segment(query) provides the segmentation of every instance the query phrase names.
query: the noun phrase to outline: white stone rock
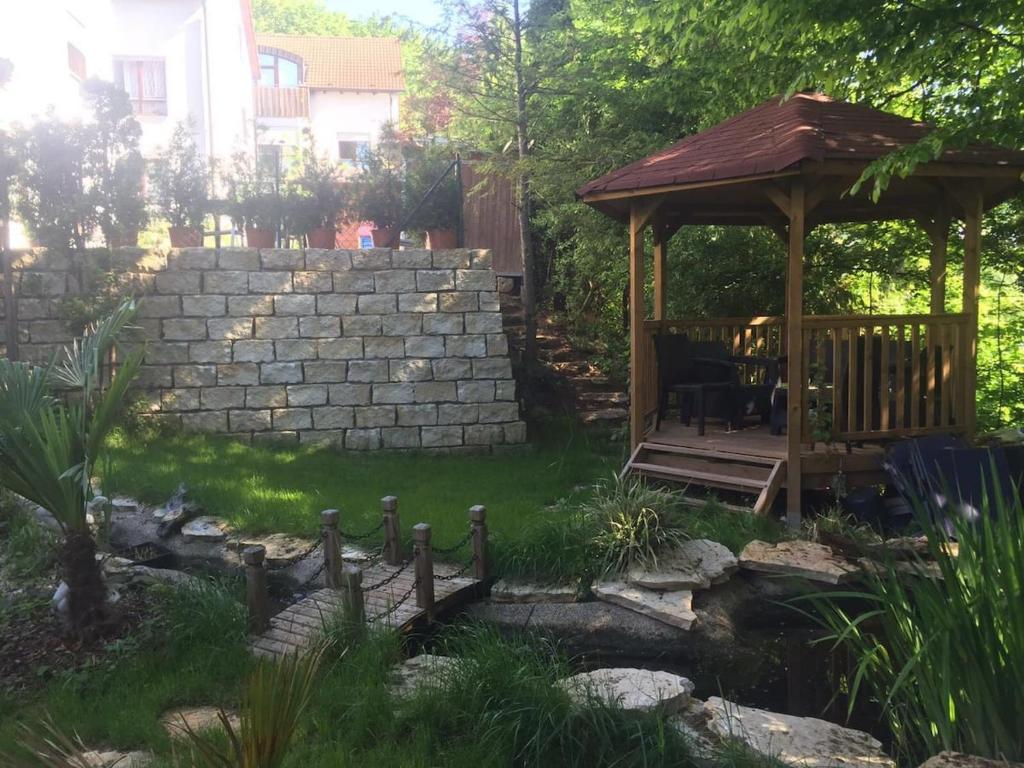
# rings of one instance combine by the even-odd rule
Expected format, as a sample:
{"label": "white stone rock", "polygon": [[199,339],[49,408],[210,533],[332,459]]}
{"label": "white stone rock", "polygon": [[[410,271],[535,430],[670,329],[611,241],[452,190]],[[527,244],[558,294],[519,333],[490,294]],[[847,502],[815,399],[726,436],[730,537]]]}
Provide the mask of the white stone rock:
{"label": "white stone rock", "polygon": [[725,582],[738,568],[737,560],[730,550],[721,544],[705,539],[697,539],[683,542],[672,550],[658,557],[657,566],[650,568],[632,567],[627,575],[627,581],[637,586],[655,590],[672,591],[706,589],[713,585]]}
{"label": "white stone rock", "polygon": [[111,501],[115,513],[129,514],[138,512],[142,505],[137,500],[126,497],[116,497]]}
{"label": "white stone rock", "polygon": [[250,536],[231,541],[228,546],[240,552],[248,547],[259,545],[265,548],[267,565],[273,567],[282,567],[293,564],[307,556],[311,556],[318,551],[319,542],[278,533],[261,536]]}
{"label": "white stone rock", "polygon": [[714,734],[722,738],[731,737],[739,739],[756,752],[800,768],[895,768],[895,761],[883,752],[881,743],[868,734],[815,718],[786,715],[734,704],[718,697],[711,697],[703,706],[709,718],[707,727]]}
{"label": "white stone rock", "polygon": [[[197,733],[204,731],[224,728],[219,716],[219,709],[211,706],[200,706],[196,707],[185,707],[169,710],[162,715],[160,719],[165,731],[172,737],[181,737],[187,735],[187,728]],[[233,729],[237,731],[240,725],[240,719],[237,713],[225,709],[227,718]]]}
{"label": "white stone rock", "polygon": [[577,674],[557,682],[558,687],[562,688],[576,704],[583,704],[595,697],[630,711],[647,711],[658,709],[668,712],[679,711],[690,699],[694,686],[689,679],[668,672],[631,668],[603,668]]}
{"label": "white stone rock", "polygon": [[494,583],[491,589],[491,598],[494,602],[513,603],[570,603],[576,601],[578,589],[575,585],[557,584],[546,584],[527,582],[518,582],[501,579]]}
{"label": "white stone rock", "polygon": [[144,768],[152,763],[154,758],[150,752],[136,751],[129,752],[92,750],[78,755],[88,768]]}
{"label": "white stone rock", "polygon": [[747,545],[739,556],[739,566],[745,569],[758,572],[802,577],[814,581],[832,584],[842,583],[855,579],[859,574],[860,569],[855,565],[834,554],[827,545],[801,540],[785,541],[774,544],[758,540],[754,540]]}
{"label": "white stone rock", "polygon": [[461,662],[457,658],[433,654],[418,654],[393,667],[391,693],[400,698],[408,697],[418,688],[428,686],[437,686],[442,683],[446,675],[458,667]]}
{"label": "white stone rock", "polygon": [[217,542],[224,541],[227,537],[222,527],[223,523],[215,517],[203,516],[192,519],[183,525],[181,531],[182,535],[186,540],[193,541]]}
{"label": "white stone rock", "polygon": [[686,630],[690,629],[697,616],[692,609],[692,591],[685,590],[675,591],[655,591],[620,582],[598,582],[594,587],[594,594],[598,599],[621,606],[673,626]]}

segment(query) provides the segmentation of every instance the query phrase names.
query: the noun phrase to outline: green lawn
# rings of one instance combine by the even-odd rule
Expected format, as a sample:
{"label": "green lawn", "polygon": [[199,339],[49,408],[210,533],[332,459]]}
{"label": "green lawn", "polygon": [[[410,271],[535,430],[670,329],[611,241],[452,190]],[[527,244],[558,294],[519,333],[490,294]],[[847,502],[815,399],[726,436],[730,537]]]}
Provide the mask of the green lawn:
{"label": "green lawn", "polygon": [[223,518],[246,532],[279,532],[314,535],[318,529],[320,510],[333,507],[342,510],[342,528],[355,532],[371,529],[380,519],[380,497],[398,495],[401,523],[407,534],[416,522],[430,522],[439,546],[460,538],[466,530],[466,510],[475,503],[487,506],[489,528],[500,536],[514,536],[530,518],[540,515],[554,502],[610,476],[622,466],[623,446],[603,438],[594,438],[562,426],[549,426],[534,444],[520,451],[486,455],[435,455],[420,453],[352,453],[323,448],[250,446],[228,439],[194,434],[140,435],[123,432],[112,437],[108,458],[99,469],[106,494],[129,495],[151,504],[165,501],[183,481],[191,497],[209,514]]}

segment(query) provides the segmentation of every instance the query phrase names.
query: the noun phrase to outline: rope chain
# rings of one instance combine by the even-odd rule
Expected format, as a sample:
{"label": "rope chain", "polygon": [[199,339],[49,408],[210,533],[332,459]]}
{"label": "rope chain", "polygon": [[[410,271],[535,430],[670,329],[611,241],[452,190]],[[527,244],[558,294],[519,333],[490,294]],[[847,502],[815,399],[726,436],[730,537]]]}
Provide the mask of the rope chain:
{"label": "rope chain", "polygon": [[407,601],[421,581],[417,578],[406,592],[383,613],[373,616],[367,623],[371,623],[385,619],[392,615]]}
{"label": "rope chain", "polygon": [[445,582],[455,580],[465,575],[472,566],[476,563],[477,559],[476,555],[474,554],[454,573],[443,576],[435,575],[433,576],[434,580]]}
{"label": "rope chain", "polygon": [[376,590],[388,585],[394,581],[412,564],[413,560],[407,560],[402,566],[392,573],[375,583],[362,586],[362,590],[365,592]]}
{"label": "rope chain", "polygon": [[298,556],[290,559],[279,564],[273,565],[266,564],[266,570],[269,572],[275,572],[287,569],[310,557],[315,551],[321,547],[323,541],[317,540]]}
{"label": "rope chain", "polygon": [[457,551],[470,541],[472,534],[472,530],[470,530],[463,538],[453,545],[445,548],[434,546],[432,547],[432,551],[436,554],[451,554]]}
{"label": "rope chain", "polygon": [[366,532],[359,534],[350,533],[345,531],[339,527],[338,530],[341,537],[351,541],[359,541],[369,538],[383,529],[385,522],[384,518],[381,518],[380,522],[372,529]]}

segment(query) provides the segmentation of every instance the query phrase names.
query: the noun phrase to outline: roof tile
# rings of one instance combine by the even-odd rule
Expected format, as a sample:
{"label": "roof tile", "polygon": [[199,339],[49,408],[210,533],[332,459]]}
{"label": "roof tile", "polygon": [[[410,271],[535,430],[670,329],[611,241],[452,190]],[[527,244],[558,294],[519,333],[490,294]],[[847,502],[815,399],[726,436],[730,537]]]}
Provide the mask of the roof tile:
{"label": "roof tile", "polygon": [[261,51],[267,48],[285,51],[301,58],[305,66],[304,84],[311,88],[334,90],[384,91],[403,91],[405,86],[401,59],[400,42],[397,38],[351,37],[332,37],[307,35],[257,34],[257,43]]}

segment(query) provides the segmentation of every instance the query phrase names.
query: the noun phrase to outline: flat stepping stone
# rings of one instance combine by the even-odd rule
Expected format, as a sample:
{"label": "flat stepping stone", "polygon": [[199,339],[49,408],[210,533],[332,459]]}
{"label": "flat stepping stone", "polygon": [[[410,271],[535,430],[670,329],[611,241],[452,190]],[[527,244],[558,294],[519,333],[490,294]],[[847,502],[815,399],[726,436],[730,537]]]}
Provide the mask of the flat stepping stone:
{"label": "flat stepping stone", "polygon": [[799,768],[895,768],[896,762],[883,752],[881,743],[869,734],[815,718],[792,716],[734,704],[718,697],[712,697],[703,705],[708,718],[707,728],[721,738],[737,738],[758,753]]}
{"label": "flat stepping stone", "polygon": [[670,591],[707,589],[714,585],[724,583],[738,570],[738,561],[729,549],[720,543],[705,539],[697,539],[683,542],[663,555],[659,555],[656,566],[649,568],[633,566],[627,574],[627,582],[651,590]]}
{"label": "flat stepping stone", "polygon": [[578,594],[578,589],[575,585],[555,584],[545,584],[526,582],[519,582],[503,579],[494,583],[491,589],[491,600],[495,602],[508,603],[569,603],[576,602]]}
{"label": "flat stepping stone", "polygon": [[949,751],[943,751],[927,760],[918,768],[1024,768],[1024,763],[1014,762],[1009,762]]}
{"label": "flat stepping stone", "polygon": [[281,567],[290,565],[316,552],[320,541],[301,538],[279,533],[275,533],[262,536],[251,536],[229,542],[228,547],[240,551],[251,546],[263,546],[266,551],[266,564],[271,567]]}
{"label": "flat stepping stone", "polygon": [[124,752],[113,750],[106,751],[93,750],[82,753],[78,756],[83,763],[90,768],[147,768],[154,760],[152,753],[141,751]]}
{"label": "flat stepping stone", "polygon": [[671,591],[655,591],[646,589],[620,581],[597,582],[593,590],[596,597],[600,600],[612,603],[678,628],[689,630],[697,617],[692,608],[692,591],[687,590]]}
{"label": "flat stepping stone", "polygon": [[219,542],[226,540],[227,536],[223,529],[224,523],[216,518],[208,516],[201,516],[186,522],[181,529],[182,536],[189,541]]}
{"label": "flat stepping stone", "polygon": [[[209,706],[200,706],[196,707],[185,707],[169,710],[160,717],[161,724],[171,738],[184,736],[188,733],[186,727],[196,733],[217,729],[223,729],[223,725],[220,719],[218,708]],[[225,710],[232,728],[237,731],[240,725],[240,719],[237,713]]]}
{"label": "flat stepping stone", "polygon": [[827,545],[801,540],[785,541],[774,544],[754,539],[747,545],[739,556],[739,567],[755,572],[802,577],[812,581],[836,585],[856,579],[860,574],[860,569],[855,565],[836,555]]}
{"label": "flat stepping stone", "polygon": [[585,705],[595,696],[614,706],[619,706],[628,711],[649,711],[657,709],[667,712],[677,712],[687,704],[694,689],[693,683],[686,678],[667,672],[633,668],[604,668],[577,674],[558,681],[557,686],[566,692],[575,703]]}
{"label": "flat stepping stone", "polygon": [[436,687],[440,685],[446,676],[459,667],[461,660],[454,657],[432,654],[418,654],[393,667],[391,676],[392,680],[391,691],[397,698],[406,698],[412,695],[418,688],[430,686]]}

